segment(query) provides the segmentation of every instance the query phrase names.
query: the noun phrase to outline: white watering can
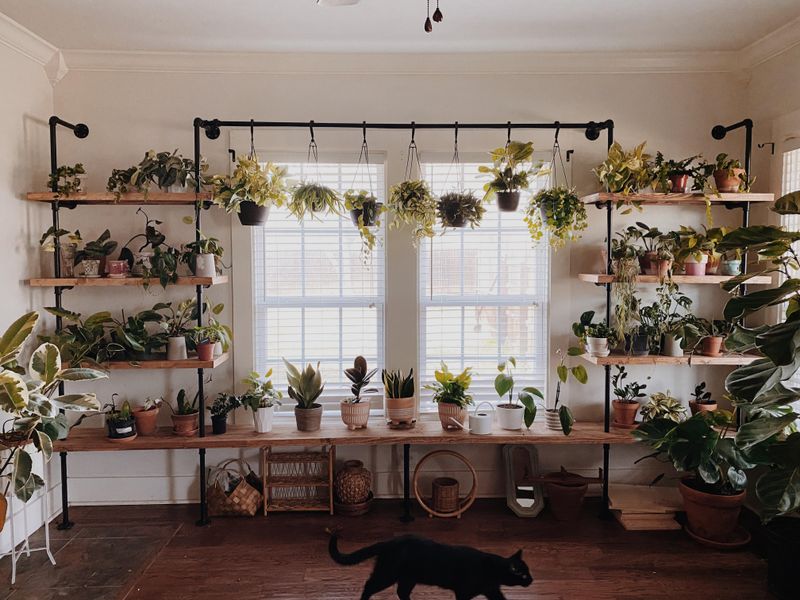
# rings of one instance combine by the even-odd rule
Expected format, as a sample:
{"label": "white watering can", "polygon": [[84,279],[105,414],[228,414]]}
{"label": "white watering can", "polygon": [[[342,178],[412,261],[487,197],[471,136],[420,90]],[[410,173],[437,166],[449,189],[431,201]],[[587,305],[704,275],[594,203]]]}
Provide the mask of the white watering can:
{"label": "white watering can", "polygon": [[[468,414],[469,423],[468,432],[478,435],[487,435],[492,433],[494,418],[494,407],[489,401],[485,401],[478,404],[473,413]],[[490,411],[483,411],[479,408],[485,404],[489,406]],[[467,429],[455,419],[450,419],[462,429]]]}

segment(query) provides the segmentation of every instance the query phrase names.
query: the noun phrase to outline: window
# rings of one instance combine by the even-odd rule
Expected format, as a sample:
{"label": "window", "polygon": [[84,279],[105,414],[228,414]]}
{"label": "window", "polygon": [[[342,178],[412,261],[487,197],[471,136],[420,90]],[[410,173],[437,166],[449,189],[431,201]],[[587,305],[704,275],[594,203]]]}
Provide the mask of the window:
{"label": "window", "polygon": [[[285,208],[273,209],[268,222],[264,227],[254,228],[252,248],[253,256],[254,358],[256,369],[262,373],[272,367],[277,375],[276,382],[284,383],[282,357],[297,365],[319,361],[325,383],[324,401],[337,401],[349,395],[349,383],[343,373],[357,355],[363,355],[372,368],[383,364],[384,348],[384,255],[381,231],[377,245],[367,262],[362,255],[360,237],[348,214],[342,216],[328,215],[319,220],[306,219],[300,224]],[[306,177],[343,192],[350,188],[370,189],[366,166],[349,163],[319,163],[319,174],[314,164],[294,162],[287,165],[291,179],[300,180]],[[373,164],[368,167],[373,191],[381,202],[385,195],[384,164]]]}
{"label": "window", "polygon": [[[546,239],[533,246],[521,212],[503,214],[492,204],[487,206],[481,225],[477,229],[452,230],[421,243],[419,251],[420,353],[420,386],[431,383],[441,360],[446,362],[452,371],[472,367],[474,375],[471,390],[476,402],[498,400],[493,386],[498,362],[510,356],[517,357],[516,379],[519,387],[533,385],[545,391],[548,345],[548,322],[549,251]],[[477,173],[478,163],[465,163],[457,167],[447,163],[425,163],[423,170],[436,195],[458,186],[470,189],[482,197],[485,178]],[[422,406],[431,401],[431,393],[422,389]],[[545,177],[534,180],[534,185],[545,186],[547,181]]]}
{"label": "window", "polygon": [[[781,185],[783,195],[796,191],[800,191],[800,147],[783,152],[782,178]],[[781,225],[786,229],[795,231],[800,230],[800,215],[781,215]],[[795,373],[788,383],[794,386],[800,385],[800,371]],[[780,320],[784,318],[786,304],[781,306],[781,313]],[[795,250],[800,252],[800,243],[794,243]],[[793,273],[794,277],[800,275],[797,273]]]}

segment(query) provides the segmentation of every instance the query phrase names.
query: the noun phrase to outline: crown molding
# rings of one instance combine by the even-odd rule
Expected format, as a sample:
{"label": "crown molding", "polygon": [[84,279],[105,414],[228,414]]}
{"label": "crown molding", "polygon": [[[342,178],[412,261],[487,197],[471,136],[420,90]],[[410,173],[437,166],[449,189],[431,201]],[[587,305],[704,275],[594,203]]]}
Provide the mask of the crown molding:
{"label": "crown molding", "polygon": [[740,51],[741,63],[747,68],[753,68],[783,53],[800,44],[800,16],[744,48]]}
{"label": "crown molding", "polygon": [[4,14],[0,12],[0,43],[43,66],[47,65],[59,50],[51,44]]}

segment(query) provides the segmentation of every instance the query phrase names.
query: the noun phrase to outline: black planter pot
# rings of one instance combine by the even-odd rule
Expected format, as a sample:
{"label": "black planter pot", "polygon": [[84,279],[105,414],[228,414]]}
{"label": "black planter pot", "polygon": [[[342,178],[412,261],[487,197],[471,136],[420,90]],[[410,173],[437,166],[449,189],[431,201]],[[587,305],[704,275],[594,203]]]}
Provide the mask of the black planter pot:
{"label": "black planter pot", "polygon": [[212,429],[212,433],[216,435],[222,434],[226,433],[227,429],[227,415],[217,416],[211,415]]}
{"label": "black planter pot", "polygon": [[351,220],[355,226],[359,226],[359,217],[362,217],[364,226],[371,227],[376,225],[379,212],[383,205],[384,204],[373,200],[372,202],[364,202],[363,209],[352,209],[350,212]]}
{"label": "black planter pot", "polygon": [[133,419],[132,415],[129,419],[123,420],[118,419],[116,420],[107,419],[106,423],[108,431],[108,437],[111,439],[123,439],[133,437],[137,435],[134,417]]}
{"label": "black planter pot", "polygon": [[625,335],[625,347],[626,353],[636,356],[645,356],[650,354],[650,350],[649,335],[644,334]]}
{"label": "black planter pot", "polygon": [[242,225],[247,226],[261,226],[267,222],[270,210],[270,206],[259,206],[250,201],[245,201],[240,204],[239,220]]}
{"label": "black planter pot", "polygon": [[496,193],[498,210],[502,212],[515,212],[518,208],[520,200],[520,191],[500,191]]}
{"label": "black planter pot", "polygon": [[770,592],[780,600],[788,600],[792,598],[797,598],[797,575],[800,571],[800,519],[782,517],[774,520],[767,526],[765,539],[767,546],[768,570],[768,587]]}

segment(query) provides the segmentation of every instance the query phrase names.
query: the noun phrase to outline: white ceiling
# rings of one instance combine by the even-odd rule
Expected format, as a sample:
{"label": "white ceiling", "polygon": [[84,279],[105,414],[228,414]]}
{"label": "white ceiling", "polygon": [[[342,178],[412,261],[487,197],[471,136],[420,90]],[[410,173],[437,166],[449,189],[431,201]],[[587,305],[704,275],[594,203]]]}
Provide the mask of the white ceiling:
{"label": "white ceiling", "polygon": [[333,7],[317,6],[315,0],[0,0],[0,11],[61,49],[171,51],[265,52],[625,52],[729,51],[742,49],[800,15],[800,0],[439,0],[445,18],[430,35],[423,32],[426,0],[362,0],[355,6]]}

